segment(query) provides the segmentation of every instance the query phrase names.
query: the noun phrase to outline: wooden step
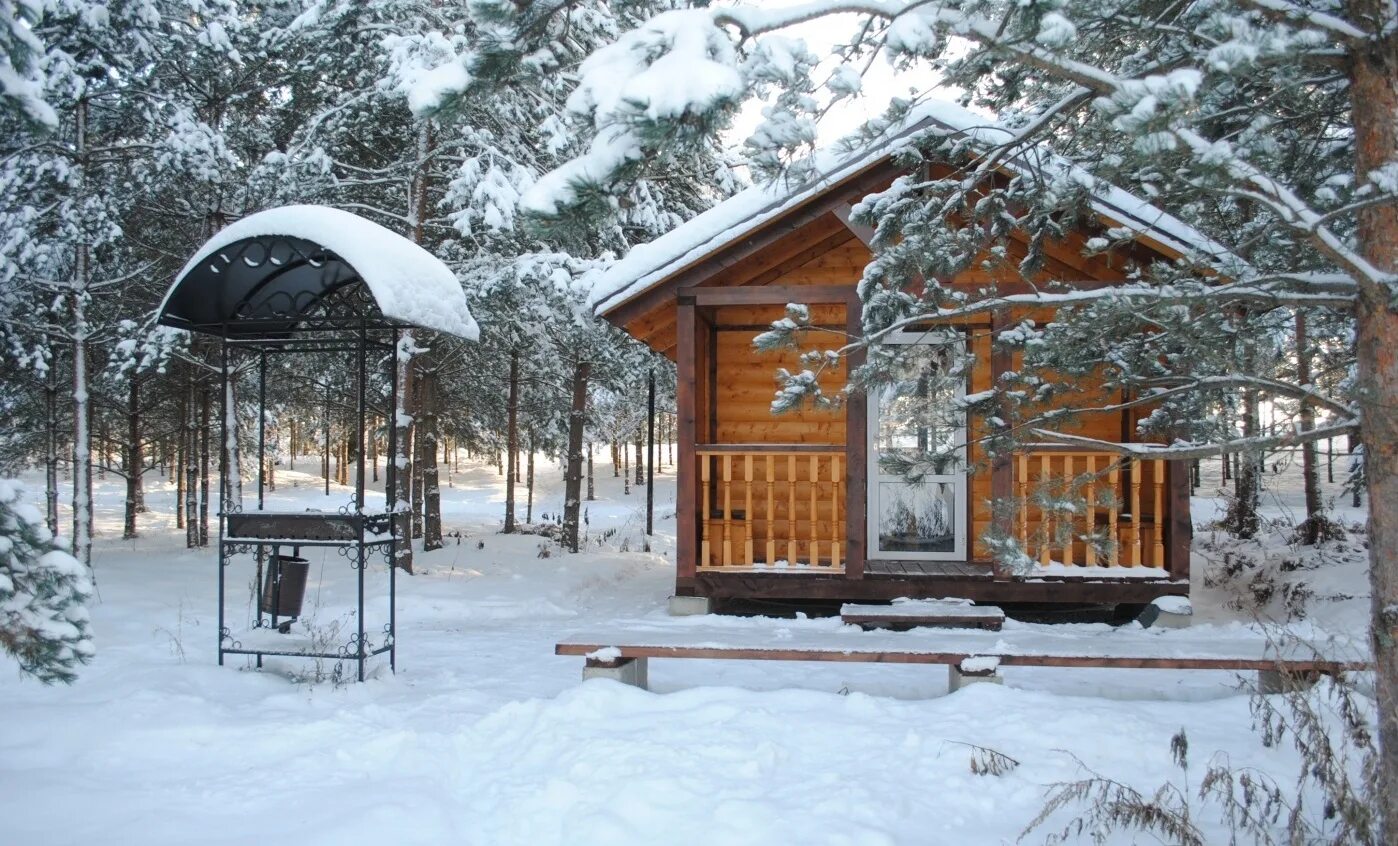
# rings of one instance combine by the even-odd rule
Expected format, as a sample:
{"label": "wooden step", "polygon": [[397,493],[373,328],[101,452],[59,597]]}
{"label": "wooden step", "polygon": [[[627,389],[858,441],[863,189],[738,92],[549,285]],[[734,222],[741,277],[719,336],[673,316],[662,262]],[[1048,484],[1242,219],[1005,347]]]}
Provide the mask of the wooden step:
{"label": "wooden step", "polygon": [[959,628],[975,628],[994,631],[1001,630],[1005,617],[1003,610],[994,606],[979,606],[966,599],[896,599],[889,605],[846,604],[841,607],[840,615],[843,622],[867,629],[879,629],[904,630],[916,627]]}

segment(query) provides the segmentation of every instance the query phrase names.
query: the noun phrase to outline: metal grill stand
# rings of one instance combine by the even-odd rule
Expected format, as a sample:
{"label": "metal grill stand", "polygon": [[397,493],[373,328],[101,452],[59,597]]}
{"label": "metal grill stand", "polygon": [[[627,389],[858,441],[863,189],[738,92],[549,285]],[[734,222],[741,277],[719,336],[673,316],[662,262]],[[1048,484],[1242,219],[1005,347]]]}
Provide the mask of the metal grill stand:
{"label": "metal grill stand", "polygon": [[[218,663],[230,655],[253,655],[259,668],[267,655],[356,663],[356,678],[363,681],[369,660],[387,653],[390,670],[396,670],[396,555],[399,544],[408,542],[406,503],[397,503],[397,426],[391,424],[403,413],[398,392],[399,342],[409,323],[385,317],[368,286],[351,265],[329,249],[298,237],[271,235],[243,239],[227,245],[192,263],[175,283],[161,310],[160,323],[221,338],[222,447],[228,449],[231,383],[253,364],[257,375],[257,510],[246,512],[229,500],[228,461],[221,462],[218,556]],[[336,512],[277,512],[266,508],[268,360],[277,357],[328,353],[345,355],[353,360],[353,442],[355,475],[353,499]],[[329,643],[326,637],[299,638],[290,633],[302,610],[283,604],[283,591],[293,589],[287,562],[317,548],[334,549],[355,572],[354,629],[343,643]],[[366,421],[371,413],[388,420],[384,509],[367,509],[365,497]],[[256,615],[249,629],[231,632],[226,606],[230,565],[241,556],[254,555],[258,574],[251,584]],[[388,598],[386,620],[366,623],[365,584],[376,555],[382,562]],[[306,578],[319,591],[321,580],[313,573]]]}

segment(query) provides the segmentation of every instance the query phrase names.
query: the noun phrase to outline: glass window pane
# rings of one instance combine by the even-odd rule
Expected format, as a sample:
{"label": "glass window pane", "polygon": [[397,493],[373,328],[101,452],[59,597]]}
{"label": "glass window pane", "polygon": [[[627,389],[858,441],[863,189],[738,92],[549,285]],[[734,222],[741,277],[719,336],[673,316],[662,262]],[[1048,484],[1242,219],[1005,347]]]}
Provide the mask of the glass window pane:
{"label": "glass window pane", "polygon": [[959,518],[956,512],[955,485],[947,482],[930,482],[915,486],[904,483],[880,482],[878,493],[879,510],[878,532],[878,549],[889,552],[950,553],[955,551],[956,528]]}
{"label": "glass window pane", "polygon": [[960,344],[918,344],[899,348],[892,380],[877,392],[877,427],[875,434],[881,473],[902,476],[908,463],[930,464],[931,472],[938,474],[957,472],[962,465],[957,443],[965,418],[955,403],[966,378],[959,365]]}

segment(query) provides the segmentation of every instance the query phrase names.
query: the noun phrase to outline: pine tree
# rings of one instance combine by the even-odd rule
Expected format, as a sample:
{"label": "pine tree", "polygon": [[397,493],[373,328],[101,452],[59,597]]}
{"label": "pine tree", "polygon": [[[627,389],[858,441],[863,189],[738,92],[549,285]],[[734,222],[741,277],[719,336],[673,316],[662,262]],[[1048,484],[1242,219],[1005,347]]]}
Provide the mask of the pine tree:
{"label": "pine tree", "polygon": [[85,603],[93,591],[89,569],[76,558],[57,548],[39,510],[25,500],[25,488],[16,480],[0,479],[0,646],[18,662],[21,670],[47,683],[75,681],[77,667],[89,661],[94,653]]}

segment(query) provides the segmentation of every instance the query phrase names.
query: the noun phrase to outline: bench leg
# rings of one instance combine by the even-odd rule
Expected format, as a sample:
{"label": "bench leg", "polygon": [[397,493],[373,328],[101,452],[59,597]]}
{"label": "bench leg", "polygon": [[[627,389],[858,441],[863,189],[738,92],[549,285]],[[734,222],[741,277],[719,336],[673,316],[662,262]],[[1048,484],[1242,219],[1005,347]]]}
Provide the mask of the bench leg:
{"label": "bench leg", "polygon": [[969,685],[979,683],[1003,684],[1003,678],[995,669],[970,672],[963,671],[958,665],[948,665],[948,692],[953,693]]}
{"label": "bench leg", "polygon": [[583,670],[583,680],[598,678],[609,679],[643,689],[648,689],[647,658],[623,659],[613,661],[587,660]]}
{"label": "bench leg", "polygon": [[1320,673],[1303,671],[1299,672],[1291,672],[1278,669],[1266,669],[1257,671],[1257,692],[1264,695],[1294,692],[1308,690],[1313,687],[1319,678]]}
{"label": "bench leg", "polygon": [[697,616],[711,614],[712,606],[711,600],[707,597],[699,596],[686,596],[674,595],[669,598],[668,609],[670,616]]}

